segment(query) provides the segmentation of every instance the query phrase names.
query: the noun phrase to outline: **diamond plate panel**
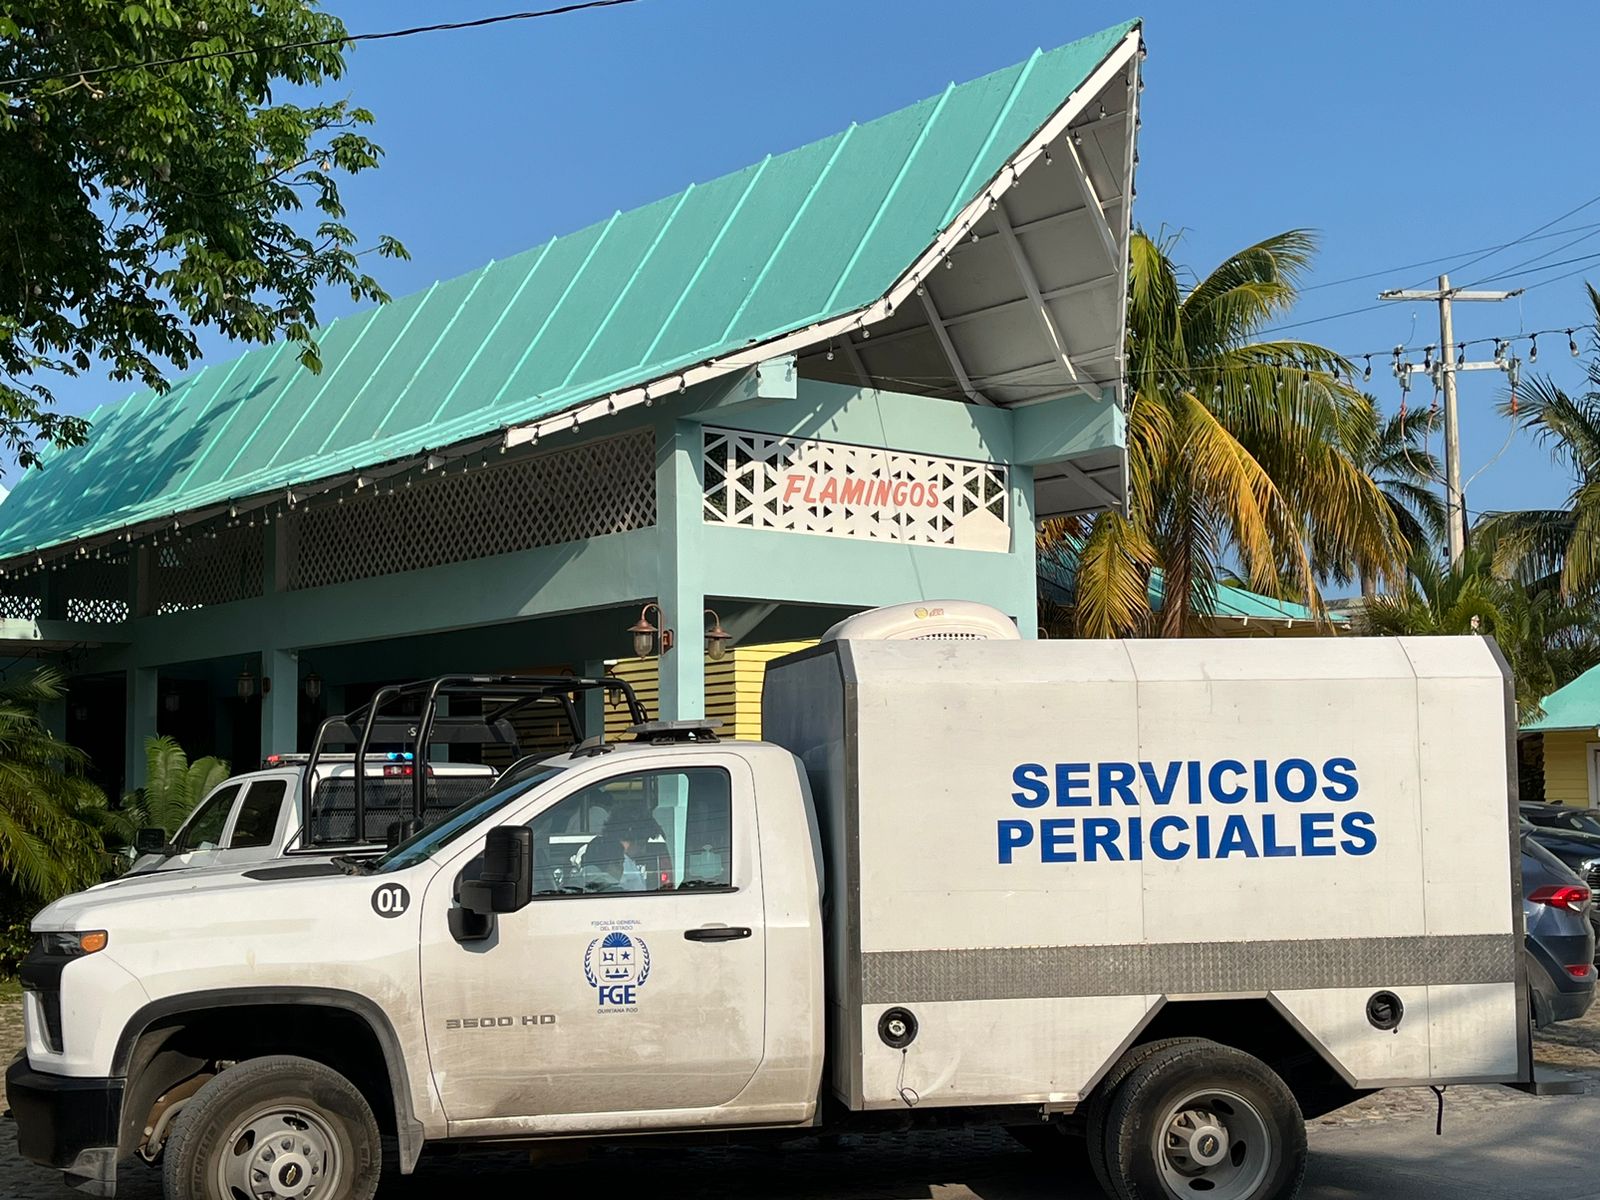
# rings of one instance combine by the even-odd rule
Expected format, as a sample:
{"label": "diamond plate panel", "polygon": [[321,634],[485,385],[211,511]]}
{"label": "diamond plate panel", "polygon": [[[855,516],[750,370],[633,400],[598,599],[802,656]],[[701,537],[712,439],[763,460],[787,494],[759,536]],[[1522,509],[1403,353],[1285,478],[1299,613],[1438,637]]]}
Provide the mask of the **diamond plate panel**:
{"label": "diamond plate panel", "polygon": [[864,956],[863,993],[865,1003],[1163,994],[1205,995],[1307,988],[1496,983],[1514,981],[1517,940],[1511,934],[1296,940],[1237,943],[1176,943],[884,952]]}

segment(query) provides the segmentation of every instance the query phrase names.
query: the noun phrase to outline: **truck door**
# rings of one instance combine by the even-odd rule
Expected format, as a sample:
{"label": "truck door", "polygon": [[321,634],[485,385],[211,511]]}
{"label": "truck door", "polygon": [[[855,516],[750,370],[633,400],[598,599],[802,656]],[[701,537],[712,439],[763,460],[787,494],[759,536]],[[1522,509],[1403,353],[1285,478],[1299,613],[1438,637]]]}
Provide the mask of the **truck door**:
{"label": "truck door", "polygon": [[521,1128],[558,1127],[579,1114],[630,1113],[641,1126],[679,1124],[687,1111],[731,1102],[755,1074],[764,1054],[765,956],[762,884],[751,771],[740,757],[698,751],[679,765],[655,755],[651,765],[572,785],[516,816],[533,829],[536,899],[520,912],[499,915],[488,941],[457,942],[447,926],[459,881],[480,866],[481,839],[468,846],[428,884],[422,917],[422,992],[431,1066],[451,1126],[464,1121]]}

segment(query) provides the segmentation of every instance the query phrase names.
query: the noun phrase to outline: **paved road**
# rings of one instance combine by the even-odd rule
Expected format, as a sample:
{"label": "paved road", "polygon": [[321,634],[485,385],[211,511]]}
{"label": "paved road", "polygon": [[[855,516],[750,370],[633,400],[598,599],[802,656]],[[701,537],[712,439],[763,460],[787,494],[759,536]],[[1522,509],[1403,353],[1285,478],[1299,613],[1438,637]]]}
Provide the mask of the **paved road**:
{"label": "paved road", "polygon": [[[582,1160],[531,1165],[520,1155],[438,1157],[425,1161],[417,1175],[385,1184],[381,1200],[446,1200],[521,1194],[575,1195],[620,1185],[659,1200],[1094,1200],[1097,1190],[1060,1163],[1023,1151],[1002,1132],[953,1132],[846,1139],[843,1146],[827,1149],[810,1142],[760,1149],[669,1151],[602,1150]],[[1431,1095],[1393,1110],[1358,1109],[1311,1129],[1312,1163],[1303,1200],[1518,1200],[1600,1200],[1600,1158],[1594,1151],[1595,1130],[1600,1127],[1600,1094],[1534,1100],[1496,1089],[1460,1089],[1447,1107],[1444,1136],[1435,1138]],[[67,1200],[75,1195],[52,1175],[17,1161],[8,1122],[0,1127],[0,1196],[12,1200]],[[130,1200],[158,1200],[157,1173],[139,1167],[121,1193]]]}

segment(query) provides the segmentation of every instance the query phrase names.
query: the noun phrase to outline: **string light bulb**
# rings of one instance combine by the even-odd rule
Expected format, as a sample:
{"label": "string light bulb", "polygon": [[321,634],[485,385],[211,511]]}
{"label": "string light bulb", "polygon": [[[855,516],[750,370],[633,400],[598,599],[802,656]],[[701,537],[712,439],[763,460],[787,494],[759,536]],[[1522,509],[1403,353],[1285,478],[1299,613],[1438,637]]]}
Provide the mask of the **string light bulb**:
{"label": "string light bulb", "polygon": [[1363,381],[1370,381],[1372,376],[1371,355],[1365,355],[1365,365],[1363,373]]}
{"label": "string light bulb", "polygon": [[1456,365],[1458,368],[1464,365],[1466,358],[1466,344],[1464,341],[1458,344],[1458,351],[1456,361]]}
{"label": "string light bulb", "polygon": [[1537,335],[1535,334],[1530,339],[1529,363],[1537,362],[1538,353],[1537,342]]}
{"label": "string light bulb", "polygon": [[1574,357],[1579,357],[1579,348],[1575,340],[1573,329],[1568,328],[1565,332],[1568,339],[1570,354]]}

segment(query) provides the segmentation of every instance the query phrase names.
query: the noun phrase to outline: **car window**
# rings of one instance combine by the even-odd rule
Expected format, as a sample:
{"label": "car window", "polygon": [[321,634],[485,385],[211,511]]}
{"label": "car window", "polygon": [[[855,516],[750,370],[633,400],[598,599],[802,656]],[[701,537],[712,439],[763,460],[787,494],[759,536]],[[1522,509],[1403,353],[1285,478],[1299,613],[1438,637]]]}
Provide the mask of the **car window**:
{"label": "car window", "polygon": [[236,849],[268,846],[273,843],[283,802],[287,792],[287,781],[281,779],[257,780],[251,784],[240,807],[229,842],[229,848]]}
{"label": "car window", "polygon": [[238,797],[242,785],[232,784],[220,789],[207,798],[178,835],[174,843],[175,850],[180,853],[198,850],[216,849],[219,844],[234,800]]}
{"label": "car window", "polygon": [[534,893],[542,898],[637,891],[726,889],[732,886],[731,781],[722,768],[698,767],[675,770],[632,773],[611,778],[567,797],[533,818]]}

